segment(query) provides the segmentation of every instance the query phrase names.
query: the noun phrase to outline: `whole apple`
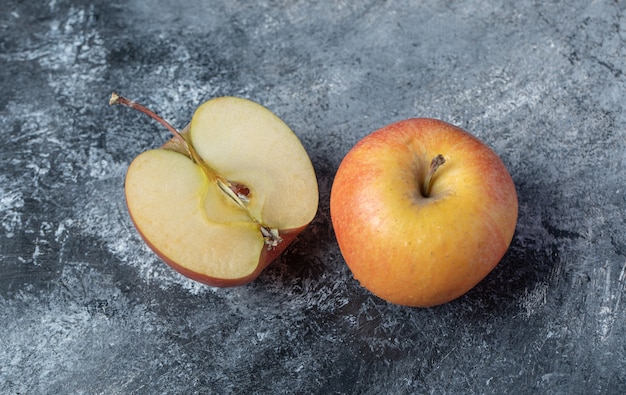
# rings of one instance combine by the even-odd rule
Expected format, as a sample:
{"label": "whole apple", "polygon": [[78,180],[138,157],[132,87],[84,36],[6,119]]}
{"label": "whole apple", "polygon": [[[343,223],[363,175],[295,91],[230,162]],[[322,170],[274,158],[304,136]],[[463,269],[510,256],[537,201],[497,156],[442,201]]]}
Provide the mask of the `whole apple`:
{"label": "whole apple", "polygon": [[133,223],[148,246],[169,265],[184,275],[212,286],[232,286],[245,284],[257,278],[263,269],[275,259],[314,218],[318,205],[318,192],[316,176],[310,159],[298,138],[285,123],[265,107],[246,99],[231,97],[214,98],[201,105],[195,112],[189,125],[180,132],[146,107],[113,93],[110,103],[124,105],[148,114],[172,132],[173,137],[161,147],[143,152],[132,161],[126,174],[125,187],[127,206]]}
{"label": "whole apple", "polygon": [[460,128],[439,120],[416,118],[393,123],[370,134],[357,143],[341,162],[331,189],[330,206],[331,219],[341,252],[352,273],[362,286],[381,298],[395,304],[418,307],[434,306],[448,302],[466,293],[491,272],[507,251],[515,231],[518,212],[518,199],[512,178],[498,155],[480,140]]}

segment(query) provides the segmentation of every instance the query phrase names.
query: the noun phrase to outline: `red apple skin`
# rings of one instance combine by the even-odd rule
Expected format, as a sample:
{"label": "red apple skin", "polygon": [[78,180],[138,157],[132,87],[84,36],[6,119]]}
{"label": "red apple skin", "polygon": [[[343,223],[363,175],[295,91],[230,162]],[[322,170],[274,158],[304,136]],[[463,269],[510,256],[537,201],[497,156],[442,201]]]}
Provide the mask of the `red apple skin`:
{"label": "red apple skin", "polygon": [[[341,252],[354,277],[367,289],[381,298],[395,304],[418,307],[427,307],[446,303],[466,293],[485,277],[502,259],[513,237],[517,222],[518,202],[513,180],[500,158],[480,140],[459,128],[439,120],[418,118],[401,121],[382,128],[365,137],[350,150],[339,167],[331,189],[330,208],[332,222]],[[447,161],[434,173],[430,197],[424,197],[420,191],[431,161],[440,153]]]}

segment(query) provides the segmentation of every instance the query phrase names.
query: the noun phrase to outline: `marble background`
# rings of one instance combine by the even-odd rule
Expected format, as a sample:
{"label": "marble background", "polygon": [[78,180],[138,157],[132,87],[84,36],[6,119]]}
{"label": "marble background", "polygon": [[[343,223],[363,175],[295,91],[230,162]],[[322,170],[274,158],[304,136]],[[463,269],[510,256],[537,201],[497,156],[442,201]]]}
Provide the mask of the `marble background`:
{"label": "marble background", "polygon": [[[0,393],[150,394],[157,393],[398,393],[625,393],[626,385],[626,2],[617,1],[337,1],[333,2],[283,1],[52,0],[35,2],[3,0],[0,11],[0,257]],[[329,218],[329,193],[335,170],[354,142],[387,123],[414,116],[441,118],[471,131],[498,152],[511,172],[519,193],[520,217],[513,243],[500,265],[472,291],[450,304],[428,309],[403,308],[383,302],[362,289],[352,277],[339,252]],[[271,109],[291,126],[311,156],[319,181],[321,205],[315,221],[257,281],[242,287],[221,290],[194,283],[166,267],[139,239],[125,209],[123,182],[127,166],[138,153],[163,144],[168,132],[140,114],[106,104],[113,90],[151,106],[175,125],[184,126],[200,102],[219,95],[235,95],[255,100]]]}

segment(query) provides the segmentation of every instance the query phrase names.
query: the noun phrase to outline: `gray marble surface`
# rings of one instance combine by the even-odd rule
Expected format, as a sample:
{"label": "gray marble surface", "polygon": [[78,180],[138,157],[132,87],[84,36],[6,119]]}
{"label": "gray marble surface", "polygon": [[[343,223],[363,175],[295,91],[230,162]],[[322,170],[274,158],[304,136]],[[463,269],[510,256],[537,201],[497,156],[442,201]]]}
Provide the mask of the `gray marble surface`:
{"label": "gray marble surface", "polygon": [[[83,393],[95,394],[214,393],[365,393],[626,393],[626,3],[621,1],[343,1],[331,2],[283,1],[54,0],[37,2],[7,0],[0,2],[0,222],[0,392],[8,394]],[[436,117],[466,128],[496,150],[510,169],[520,197],[520,218],[512,246],[500,265],[472,291],[454,302],[428,310],[393,306],[372,296],[354,281],[339,252],[329,218],[329,190],[339,161],[358,139],[387,123],[414,116]],[[180,128],[185,125],[200,102],[219,95],[243,96],[265,105],[290,124],[310,154],[318,176],[321,202],[317,217],[291,248],[254,283],[233,289],[207,288],[179,275],[157,259],[136,234],[125,208],[123,182],[128,164],[140,152],[162,144],[168,132],[140,114],[106,104],[113,89],[150,106]]]}

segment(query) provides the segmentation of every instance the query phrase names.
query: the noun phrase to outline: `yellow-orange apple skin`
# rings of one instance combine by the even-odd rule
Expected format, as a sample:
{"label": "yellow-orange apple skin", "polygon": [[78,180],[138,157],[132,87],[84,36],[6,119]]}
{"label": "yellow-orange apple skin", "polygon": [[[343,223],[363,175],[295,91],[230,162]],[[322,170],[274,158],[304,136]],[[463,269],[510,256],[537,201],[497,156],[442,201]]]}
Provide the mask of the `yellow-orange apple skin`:
{"label": "yellow-orange apple skin", "polygon": [[[439,120],[423,118],[414,118],[393,123],[366,136],[351,149],[340,164],[331,188],[330,209],[332,222],[340,250],[348,266],[361,285],[382,299],[395,304],[417,307],[427,307],[443,304],[463,295],[490,273],[507,251],[515,232],[518,214],[518,200],[515,186],[508,170],[495,152],[477,138],[460,128]],[[424,196],[423,185],[432,160],[440,154],[446,160],[433,175],[429,196]]]}

